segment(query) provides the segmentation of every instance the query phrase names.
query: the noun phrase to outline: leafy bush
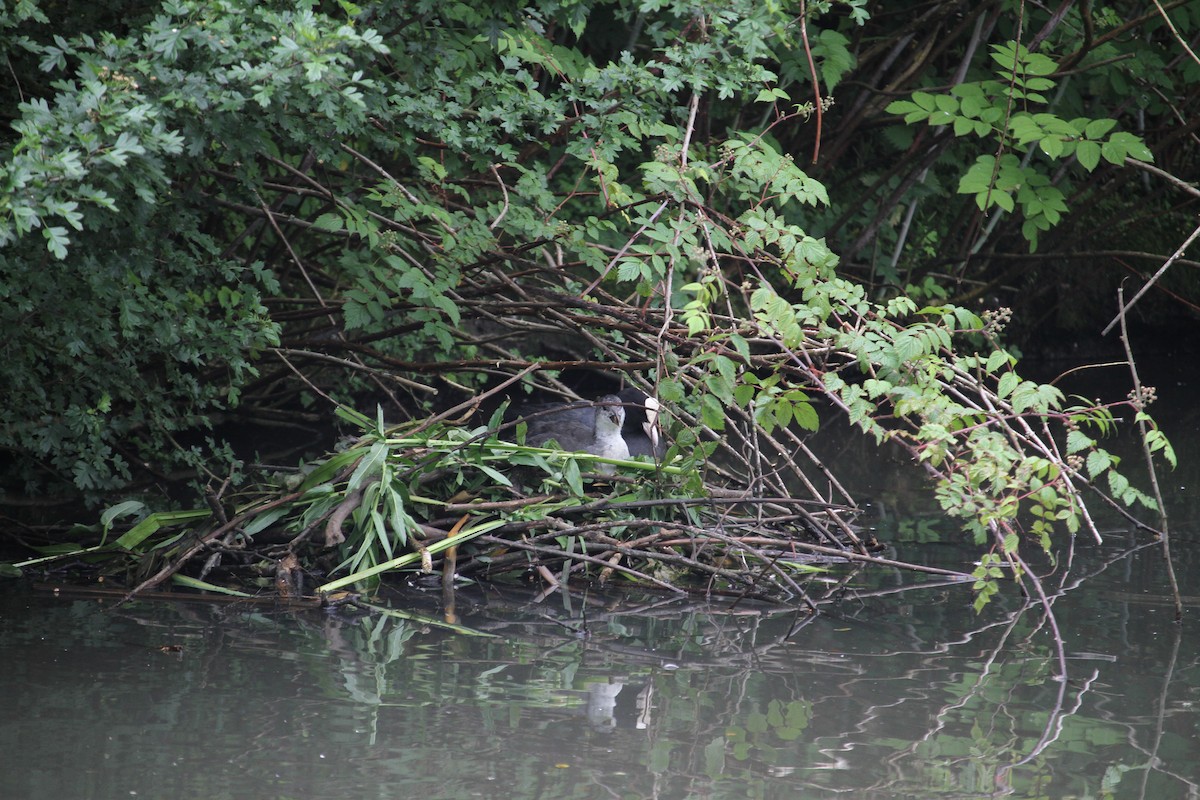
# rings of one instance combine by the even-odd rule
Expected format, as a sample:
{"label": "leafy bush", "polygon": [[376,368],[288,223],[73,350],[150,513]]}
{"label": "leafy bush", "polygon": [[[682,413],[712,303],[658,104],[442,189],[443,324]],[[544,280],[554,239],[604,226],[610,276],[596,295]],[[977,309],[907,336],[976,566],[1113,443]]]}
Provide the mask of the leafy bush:
{"label": "leafy bush", "polygon": [[[1126,130],[1117,85],[1081,84],[1058,65],[1083,65],[1115,82],[1108,54],[1130,23],[1094,37],[1087,7],[1067,9],[1073,29],[1040,9],[988,17],[976,9],[954,31],[970,38],[961,52],[935,48],[887,91],[908,96],[889,105],[856,87],[881,80],[907,37],[936,35],[960,6],[936,2],[919,16],[869,12],[862,0],[811,4],[803,21],[776,4],[728,0],[701,9],[685,3],[563,1],[520,10],[503,3],[347,2],[287,10],[234,0],[172,0],[98,29],[59,35],[34,1],[0,16],[0,39],[19,73],[8,94],[18,112],[0,160],[0,321],[7,331],[0,379],[10,392],[0,417],[0,445],[15,455],[5,482],[34,492],[68,484],[94,498],[119,486],[160,481],[182,466],[214,483],[240,480],[242,452],[213,427],[222,422],[294,424],[298,409],[383,401],[391,413],[418,416],[466,397],[489,381],[523,376],[527,385],[566,391],[557,369],[602,364],[644,375],[676,412],[681,447],[726,450],[747,485],[790,489],[758,448],[779,462],[793,451],[791,423],[813,430],[823,401],[878,438],[907,446],[935,480],[942,505],[966,520],[977,541],[1013,558],[1026,509],[1037,519],[1028,528],[1043,545],[1053,525],[1086,526],[1079,495],[1090,479],[1116,473],[1094,444],[1059,453],[1047,424],[1109,423],[1111,405],[1067,410],[1055,390],[1020,379],[992,318],[955,303],[1004,283],[1005,265],[975,266],[983,244],[1005,250],[1001,212],[1021,212],[1015,233],[1025,247],[1044,250],[1080,193],[1070,181],[1150,155],[1146,142]],[[1040,24],[1038,39],[1071,54],[1059,60],[1021,43]],[[980,282],[968,292],[937,274],[948,264]],[[1123,477],[1108,486],[1125,503],[1144,500]],[[828,155],[812,170],[795,163],[819,144]],[[869,241],[895,256],[854,263]],[[955,186],[966,205],[923,200]],[[1087,452],[1087,475],[1067,457]],[[1161,80],[1185,82],[1190,66]],[[738,428],[719,445],[712,432]],[[803,468],[783,467],[804,486]]]}

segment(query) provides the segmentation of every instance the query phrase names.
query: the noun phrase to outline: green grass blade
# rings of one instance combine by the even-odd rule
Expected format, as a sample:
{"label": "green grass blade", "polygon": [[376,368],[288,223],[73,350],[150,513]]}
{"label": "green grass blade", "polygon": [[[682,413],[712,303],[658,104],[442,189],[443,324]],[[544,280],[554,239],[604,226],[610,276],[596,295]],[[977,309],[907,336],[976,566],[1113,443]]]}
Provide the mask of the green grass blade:
{"label": "green grass blade", "polygon": [[[318,594],[333,591],[342,587],[421,561],[421,552],[412,552],[319,586],[316,590]],[[431,555],[439,553],[451,547],[503,526],[506,522],[502,520],[493,520],[465,530],[453,536],[429,546],[426,550]]]}

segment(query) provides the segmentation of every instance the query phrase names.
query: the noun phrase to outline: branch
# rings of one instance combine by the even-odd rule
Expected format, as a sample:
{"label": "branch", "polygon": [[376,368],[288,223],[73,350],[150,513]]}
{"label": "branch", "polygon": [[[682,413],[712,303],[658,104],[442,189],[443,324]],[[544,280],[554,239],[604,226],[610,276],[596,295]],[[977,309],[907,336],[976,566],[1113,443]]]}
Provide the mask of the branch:
{"label": "branch", "polygon": [[1119,321],[1124,326],[1124,318],[1128,311],[1156,282],[1176,260],[1180,258],[1187,249],[1200,235],[1200,226],[1196,227],[1181,247],[1173,254],[1142,288],[1127,305],[1123,305],[1117,315],[1102,331],[1102,335],[1107,335]]}

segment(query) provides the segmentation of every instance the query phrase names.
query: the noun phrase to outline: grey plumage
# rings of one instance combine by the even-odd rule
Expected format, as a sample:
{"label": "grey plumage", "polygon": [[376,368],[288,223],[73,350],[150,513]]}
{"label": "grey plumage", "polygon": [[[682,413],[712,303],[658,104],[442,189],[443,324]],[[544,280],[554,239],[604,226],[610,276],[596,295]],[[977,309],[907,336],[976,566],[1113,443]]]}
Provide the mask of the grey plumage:
{"label": "grey plumage", "polygon": [[[594,403],[546,404],[524,406],[517,411],[516,418],[527,423],[526,443],[540,447],[554,439],[563,449],[582,451],[613,458],[647,456],[660,459],[667,449],[658,424],[658,402],[637,389],[628,388],[615,395],[605,395]],[[607,421],[599,415],[607,408],[620,413],[621,422],[617,423],[609,416]],[[614,424],[619,426],[621,443],[611,436]],[[606,455],[598,451],[604,448],[611,448]],[[624,444],[624,454],[619,448]]]}
{"label": "grey plumage", "polygon": [[565,450],[578,450],[595,453],[596,429],[596,403],[616,405],[624,414],[620,436],[624,441],[629,456],[607,456],[613,458],[645,456],[656,459],[662,458],[668,449],[659,424],[659,402],[642,391],[631,387],[612,395],[606,395],[594,403],[583,401],[572,403],[546,403],[522,405],[508,419],[527,423],[526,440],[529,445],[541,446],[554,439]]}
{"label": "grey plumage", "polygon": [[[540,416],[532,415],[526,419],[528,427],[526,441],[529,445],[542,447],[554,441],[561,449],[585,452],[605,458],[618,459],[627,459],[631,453],[621,432],[625,417],[625,411],[616,395],[606,395],[590,406],[565,407]],[[613,465],[601,464],[597,468],[602,474],[613,474]]]}

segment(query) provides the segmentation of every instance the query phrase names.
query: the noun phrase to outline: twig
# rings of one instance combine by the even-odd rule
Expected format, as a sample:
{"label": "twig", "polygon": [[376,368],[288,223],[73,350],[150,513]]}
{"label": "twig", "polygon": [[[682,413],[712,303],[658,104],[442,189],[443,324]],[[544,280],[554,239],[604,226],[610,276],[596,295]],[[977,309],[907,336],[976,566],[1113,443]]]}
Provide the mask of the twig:
{"label": "twig", "polygon": [[817,164],[819,157],[822,131],[823,115],[823,106],[819,78],[817,74],[806,27],[807,3],[802,0],[800,12],[800,18],[801,38],[803,43],[812,82],[813,92],[815,100],[814,105],[817,122],[813,149],[812,164]]}
{"label": "twig", "polygon": [[1128,311],[1155,283],[1176,260],[1181,257],[1186,250],[1200,234],[1200,226],[1197,226],[1184,243],[1158,270],[1127,305],[1123,305],[1117,315],[1102,331],[1102,335],[1107,335],[1119,321],[1123,325],[1125,316]]}
{"label": "twig", "polygon": [[213,541],[244,523],[249,519],[262,513],[294,502],[303,496],[304,492],[297,491],[277,498],[236,516],[228,522],[204,534],[168,564],[124,595],[120,603],[124,603],[134,598],[144,591],[155,588],[164,580],[173,575],[198,553],[204,549]]}
{"label": "twig", "polygon": [[618,252],[609,262],[599,276],[581,293],[579,297],[588,297],[603,281],[628,250],[641,236],[644,231],[657,220],[658,216],[669,206],[669,200],[663,200],[647,221],[627,240]]}
{"label": "twig", "polygon": [[490,169],[501,189],[503,198],[503,207],[493,222],[490,224],[489,229],[493,230],[497,227],[507,214],[509,209],[509,201],[507,189],[499,173],[496,164],[491,164]]}
{"label": "twig", "polygon": [[[1159,511],[1159,536],[1168,577],[1175,603],[1175,618],[1177,622],[1182,619],[1183,609],[1182,599],[1174,569],[1171,554],[1167,511],[1159,484],[1151,450],[1148,441],[1148,433],[1146,421],[1141,413],[1137,415],[1136,422],[1151,485]],[[1124,347],[1134,387],[1134,403],[1140,412],[1145,396],[1131,348],[1124,313],[1119,315],[1121,326],[1120,338]],[[1123,304],[1123,287],[1118,287],[1118,302]]]}
{"label": "twig", "polygon": [[355,371],[364,372],[374,377],[391,380],[405,387],[425,394],[434,395],[438,393],[438,389],[382,370],[375,369],[360,362],[343,359],[320,352],[285,348],[272,348],[272,352],[279,356],[288,355],[326,362]]}
{"label": "twig", "polygon": [[[1167,708],[1170,685],[1174,676],[1183,633],[1181,626],[1176,626],[1171,653],[1165,669],[1159,672],[1162,682],[1162,687],[1158,697],[1155,718],[1156,723],[1153,738],[1153,743],[1146,754],[1150,757],[1145,761],[1149,765],[1159,764],[1158,754],[1163,743],[1165,718],[1168,714]],[[1143,773],[1140,797],[1148,797],[1147,787],[1151,769],[1146,767]]]}
{"label": "twig", "polygon": [[620,571],[633,577],[677,594],[687,594],[683,589],[655,578],[623,565],[611,563],[607,560],[582,553],[567,553],[562,549],[546,547],[542,547],[518,540],[512,540],[486,535],[477,536],[476,541],[489,543],[500,546],[561,558],[568,558],[584,561]]}
{"label": "twig", "polygon": [[1181,190],[1195,197],[1200,197],[1200,188],[1193,184],[1185,181],[1166,171],[1146,162],[1126,157],[1123,163],[1127,166],[1134,167],[1150,173],[1165,180]]}
{"label": "twig", "polygon": [[1200,58],[1191,48],[1180,34],[1177,28],[1159,0],[1153,0],[1155,6],[1178,43],[1199,66],[1200,64]]}

